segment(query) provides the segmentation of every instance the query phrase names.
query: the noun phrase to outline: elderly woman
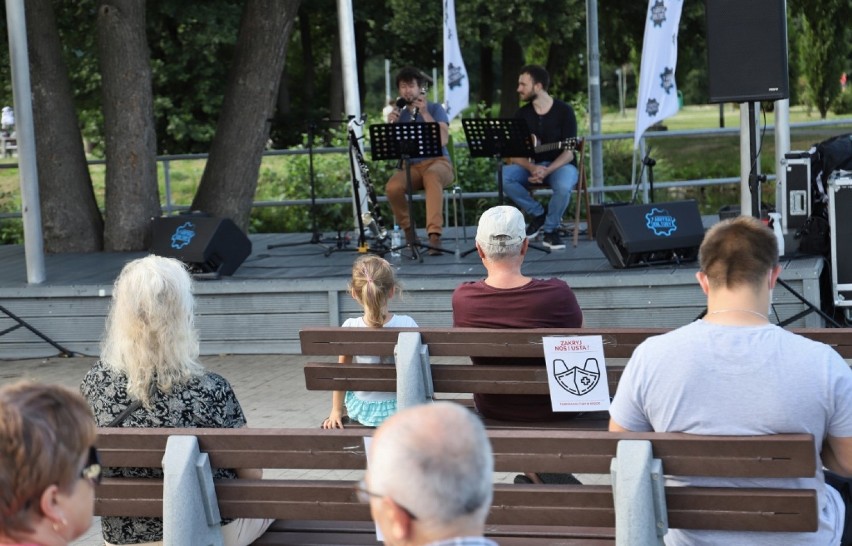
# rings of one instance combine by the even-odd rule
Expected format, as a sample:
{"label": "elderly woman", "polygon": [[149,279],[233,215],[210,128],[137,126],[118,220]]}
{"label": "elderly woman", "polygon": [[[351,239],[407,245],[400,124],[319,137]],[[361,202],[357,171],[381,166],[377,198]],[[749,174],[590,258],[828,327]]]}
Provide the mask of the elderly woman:
{"label": "elderly woman", "polygon": [[[220,375],[206,371],[198,361],[199,342],[194,325],[194,304],[191,279],[185,267],[177,260],[152,255],[126,264],[116,281],[99,360],[87,374],[80,389],[91,406],[98,426],[154,427],[238,428],[246,426],[246,418],[230,384]],[[156,543],[163,540],[162,518],[102,517],[102,532],[107,545]],[[266,530],[272,520],[240,519],[223,521],[222,529],[226,546],[248,545]],[[214,478],[261,478],[261,471],[252,469],[214,469]],[[163,477],[160,469],[140,468],[105,470],[106,475],[119,474],[130,477]]]}
{"label": "elderly woman", "polygon": [[79,394],[61,386],[21,382],[0,387],[0,544],[52,546],[68,544],[90,528],[93,514],[95,485],[100,482],[101,470],[94,445],[96,430],[90,409]]}

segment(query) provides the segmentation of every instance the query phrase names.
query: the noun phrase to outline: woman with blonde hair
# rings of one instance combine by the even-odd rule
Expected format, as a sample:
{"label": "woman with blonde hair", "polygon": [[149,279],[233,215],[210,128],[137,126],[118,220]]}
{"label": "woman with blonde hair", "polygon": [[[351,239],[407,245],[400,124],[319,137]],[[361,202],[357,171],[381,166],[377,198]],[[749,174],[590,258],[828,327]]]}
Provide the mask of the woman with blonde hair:
{"label": "woman with blonde hair", "polygon": [[[416,323],[410,316],[393,314],[388,311],[389,301],[397,294],[401,294],[402,288],[396,278],[393,267],[384,259],[375,255],[367,255],[359,258],[353,264],[349,292],[351,297],[363,308],[364,314],[360,317],[349,318],[343,323],[342,327],[417,327]],[[380,425],[385,419],[397,411],[396,393],[363,391],[334,391],[330,416],[322,422],[322,429],[343,428],[345,422],[350,421],[373,427]],[[377,356],[353,356],[342,355],[338,358],[340,363],[347,364],[352,362],[373,364],[394,362],[393,357],[382,358]]]}
{"label": "woman with blonde hair", "polygon": [[[191,279],[184,265],[177,260],[153,255],[127,263],[115,283],[100,359],[87,374],[80,389],[91,406],[99,426],[156,427],[240,428],[246,426],[246,418],[229,382],[219,375],[205,370],[199,361],[199,340],[194,324],[194,303]],[[102,517],[102,530],[106,544],[157,544],[163,537],[162,518]],[[223,522],[222,529],[226,546],[250,544],[267,529],[272,520],[240,519]],[[214,478],[261,478],[262,471],[255,469],[214,469]],[[162,477],[162,469],[140,468],[107,470],[107,476],[118,474],[129,477]]]}
{"label": "woman with blonde hair", "polygon": [[91,411],[79,394],[61,386],[22,382],[0,387],[0,545],[65,546],[80,536],[90,528],[93,514],[95,486],[100,482],[101,470],[95,447],[96,431]]}

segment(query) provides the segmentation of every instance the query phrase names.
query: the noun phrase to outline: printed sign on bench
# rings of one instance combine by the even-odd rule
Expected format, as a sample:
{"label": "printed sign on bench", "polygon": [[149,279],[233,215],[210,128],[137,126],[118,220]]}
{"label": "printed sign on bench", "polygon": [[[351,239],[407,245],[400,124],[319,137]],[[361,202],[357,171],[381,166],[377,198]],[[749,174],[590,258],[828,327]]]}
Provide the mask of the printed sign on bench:
{"label": "printed sign on bench", "polygon": [[602,336],[542,337],[543,345],[548,374],[548,381],[553,411],[568,412],[608,411],[610,399],[604,355]]}

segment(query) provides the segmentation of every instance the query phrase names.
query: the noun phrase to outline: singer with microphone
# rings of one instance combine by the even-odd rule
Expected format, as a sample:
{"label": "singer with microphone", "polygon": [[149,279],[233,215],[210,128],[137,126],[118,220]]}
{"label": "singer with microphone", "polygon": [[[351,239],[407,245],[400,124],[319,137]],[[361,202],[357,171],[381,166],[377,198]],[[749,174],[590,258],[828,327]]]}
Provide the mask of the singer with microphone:
{"label": "singer with microphone", "polygon": [[[392,111],[388,115],[388,123],[435,122],[439,123],[443,156],[434,158],[418,158],[410,159],[410,167],[412,191],[425,191],[426,211],[426,231],[428,235],[429,255],[441,255],[441,237],[443,225],[443,190],[454,180],[454,174],[446,145],[449,137],[449,119],[441,104],[429,102],[426,97],[426,77],[415,67],[404,67],[395,75],[399,96]],[[411,229],[406,192],[406,173],[401,169],[397,169],[386,184],[386,194],[392,209],[396,224],[404,231],[408,243],[416,242],[416,233]]]}

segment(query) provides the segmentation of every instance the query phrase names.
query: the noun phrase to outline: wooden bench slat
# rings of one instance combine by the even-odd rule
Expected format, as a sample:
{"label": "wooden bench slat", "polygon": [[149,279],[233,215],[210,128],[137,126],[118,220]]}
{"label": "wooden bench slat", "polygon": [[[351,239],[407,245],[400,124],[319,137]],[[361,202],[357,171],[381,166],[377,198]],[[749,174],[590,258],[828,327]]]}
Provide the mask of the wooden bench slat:
{"label": "wooden bench slat", "polygon": [[[534,394],[549,395],[547,370],[543,367],[529,366],[518,367],[495,365],[474,365],[469,364],[434,364],[430,367],[435,392],[446,393]],[[305,364],[304,371],[307,390],[365,390],[385,392],[396,392],[396,368],[392,365],[348,364],[310,362]],[[614,392],[624,370],[624,366],[607,366],[607,373],[611,392]]]}
{"label": "wooden bench slat", "polygon": [[[541,337],[547,335],[582,335],[599,334],[603,337],[605,357],[611,358],[629,358],[636,346],[648,337],[668,332],[670,328],[556,329],[499,330],[503,343],[494,343],[494,330],[478,328],[436,329],[427,328],[397,329],[351,329],[331,327],[311,327],[300,331],[301,351],[303,355],[347,355],[367,354],[385,356],[393,355],[393,347],[400,331],[420,331],[424,343],[430,344],[430,354],[434,356],[503,356],[532,357],[541,356]],[[852,358],[852,336],[849,328],[794,328],[790,331],[811,339],[831,345],[843,358]]]}
{"label": "wooden bench slat", "polygon": [[[488,430],[495,457],[495,471],[518,471],[588,473],[609,473],[610,460],[615,456],[619,439],[651,440],[655,457],[663,459],[666,473],[674,475],[748,477],[810,477],[817,465],[812,436],[805,434],[762,436],[759,442],[748,436],[698,436],[674,433],[611,433],[600,431],[577,431],[553,430],[542,436],[541,430]],[[160,467],[167,434],[197,434],[201,450],[207,452],[214,467],[234,468],[245,467],[297,469],[330,468],[360,470],[366,467],[363,437],[372,435],[372,429],[351,429],[324,431],[309,429],[144,429],[101,428],[97,443],[104,466],[148,466],[141,462],[147,459],[152,467]],[[116,449],[124,439],[135,445],[137,440],[134,433],[150,440],[134,457],[125,449]]]}
{"label": "wooden bench slat", "polygon": [[[817,525],[817,496],[814,490],[675,487],[666,487],[670,528],[763,531],[767,530],[814,531]],[[352,482],[313,480],[217,480],[215,485],[222,518],[259,517],[284,519],[370,521],[369,506],[358,502]],[[519,525],[612,527],[616,521],[610,486],[564,485],[533,485],[495,484],[494,499],[488,518],[489,525]],[[133,502],[111,500],[103,485],[98,490],[97,515],[141,515],[157,517],[162,513],[162,489],[138,483],[129,483],[123,487],[133,491]]]}

